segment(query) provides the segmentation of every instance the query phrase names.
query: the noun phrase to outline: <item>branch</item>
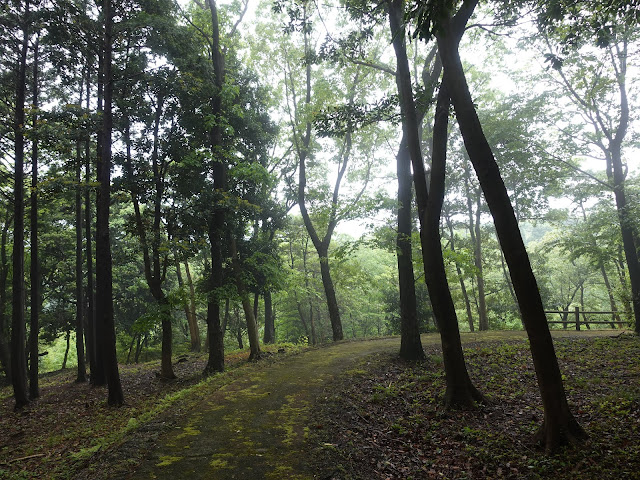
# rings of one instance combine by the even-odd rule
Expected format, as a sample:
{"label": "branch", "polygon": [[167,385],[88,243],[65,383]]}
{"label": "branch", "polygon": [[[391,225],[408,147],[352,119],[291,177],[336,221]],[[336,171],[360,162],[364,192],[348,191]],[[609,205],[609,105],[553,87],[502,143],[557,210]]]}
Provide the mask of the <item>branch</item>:
{"label": "branch", "polygon": [[244,0],[244,7],[238,19],[232,28],[228,35],[229,38],[232,38],[235,34],[239,25],[242,21],[247,11],[248,7],[249,0]]}
{"label": "branch", "polygon": [[386,73],[395,77],[396,71],[385,65],[381,64],[353,58],[348,58],[349,61],[354,64],[369,67]]}

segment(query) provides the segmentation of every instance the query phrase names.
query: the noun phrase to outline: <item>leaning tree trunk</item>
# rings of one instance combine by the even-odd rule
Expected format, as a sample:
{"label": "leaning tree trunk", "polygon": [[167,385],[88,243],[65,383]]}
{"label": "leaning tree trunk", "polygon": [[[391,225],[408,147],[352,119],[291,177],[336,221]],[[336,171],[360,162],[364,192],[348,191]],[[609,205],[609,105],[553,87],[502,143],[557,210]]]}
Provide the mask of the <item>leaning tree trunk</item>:
{"label": "leaning tree trunk", "polygon": [[477,301],[479,331],[484,331],[488,330],[488,322],[483,271],[481,233],[480,224],[481,192],[477,191],[475,218],[474,217],[471,181],[468,166],[465,160],[463,174],[466,194],[467,212],[469,222],[468,227],[474,254],[474,264],[476,268]]}
{"label": "leaning tree trunk", "polygon": [[635,329],[636,333],[640,334],[640,265],[634,237],[633,219],[631,217],[629,205],[627,203],[624,185],[624,176],[619,143],[613,148],[612,157],[614,188],[614,195],[620,224],[623,247],[628,269],[632,296],[632,301],[635,323]]}
{"label": "leaning tree trunk", "polygon": [[[198,352],[201,350],[201,346],[199,330],[196,319],[195,314],[190,305],[190,300],[193,301],[189,291],[189,298],[185,298],[183,301],[183,306],[189,330],[190,340],[190,348],[192,352]],[[184,289],[185,285],[183,279],[179,259],[176,262],[176,270],[178,282],[181,289]],[[188,263],[188,261],[185,261],[185,265],[188,276],[189,288],[193,288],[191,281]]]}
{"label": "leaning tree trunk", "polygon": [[[449,94],[443,81],[438,94],[433,133],[432,164],[430,178],[430,187],[422,224],[421,235],[423,250],[425,276],[435,316],[439,319],[440,333],[444,359],[447,385],[444,399],[445,405],[459,407],[473,407],[476,401],[484,401],[483,397],[470,380],[464,359],[456,311],[448,283],[442,250],[439,224],[445,193],[446,156],[448,133],[448,121],[450,106]],[[425,175],[417,175],[415,180],[422,179]]]}
{"label": "leaning tree trunk", "polygon": [[[439,242],[439,219],[442,200],[434,198],[429,205],[425,173],[418,133],[418,125],[411,84],[411,79],[402,25],[404,10],[402,0],[393,0],[388,3],[391,33],[397,61],[397,71],[396,78],[403,120],[403,133],[407,139],[414,171],[414,180],[419,216],[422,220],[421,239],[423,243],[423,254],[425,274],[435,275],[438,270],[444,271],[444,264],[437,266],[442,260],[441,246]],[[428,283],[429,293],[441,336],[447,382],[446,401],[449,406],[468,405],[483,398],[472,384],[467,373],[459,335],[455,308],[451,308],[450,293],[447,283],[437,284],[443,277],[432,277]],[[434,164],[444,169],[447,137],[446,115],[436,112],[436,120],[440,120],[434,127]],[[444,108],[444,101],[448,105],[449,99],[445,94],[439,94],[440,111]],[[437,216],[434,232],[427,231],[428,225],[432,225]],[[427,273],[427,264],[436,269]],[[435,155],[438,148],[440,157]],[[431,215],[426,215],[428,207]],[[444,192],[444,184],[440,187]]]}
{"label": "leaning tree trunk", "polygon": [[562,443],[582,439],[587,435],[569,410],[561,375],[538,287],[508,194],[491,149],[484,134],[467,84],[458,49],[466,24],[477,4],[477,0],[473,0],[463,5],[455,17],[443,21],[437,35],[437,40],[444,67],[446,85],[449,90],[457,119],[466,148],[477,175],[488,206],[494,219],[496,230],[511,276],[522,314],[522,319],[528,335],[534,364],[544,408],[544,420],[538,436],[548,452],[553,451]]}

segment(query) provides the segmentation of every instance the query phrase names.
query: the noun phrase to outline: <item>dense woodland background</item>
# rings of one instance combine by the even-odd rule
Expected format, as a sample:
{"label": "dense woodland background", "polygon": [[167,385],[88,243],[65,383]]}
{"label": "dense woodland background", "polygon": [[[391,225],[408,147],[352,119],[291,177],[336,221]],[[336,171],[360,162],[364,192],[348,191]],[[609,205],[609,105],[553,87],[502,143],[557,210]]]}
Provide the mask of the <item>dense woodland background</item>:
{"label": "dense woodland background", "polygon": [[[637,252],[640,184],[638,174],[638,6],[631,2],[449,2],[277,2],[65,1],[0,1],[0,193],[0,357],[6,380],[13,381],[18,406],[38,396],[38,373],[75,366],[79,380],[110,384],[109,403],[122,403],[112,391],[118,364],[162,357],[161,377],[173,378],[172,362],[182,351],[210,349],[206,373],[223,369],[223,351],[250,346],[252,358],[260,358],[260,343],[287,342],[316,344],[347,338],[403,334],[403,339],[440,328],[425,283],[420,231],[426,205],[411,191],[407,98],[400,88],[406,74],[432,199],[437,139],[448,142],[442,212],[436,223],[457,325],[461,331],[522,328],[516,290],[487,205],[452,109],[443,133],[434,133],[435,97],[442,89],[443,62],[435,40],[447,41],[445,22],[472,8],[459,48],[473,102],[503,179],[533,267],[544,309],[568,312],[548,315],[549,320],[571,320],[574,309],[613,312],[604,316],[585,313],[581,321],[608,321],[611,327],[636,326],[640,290]],[[409,69],[399,68],[399,46],[405,49]],[[394,30],[394,11],[406,25]]]}

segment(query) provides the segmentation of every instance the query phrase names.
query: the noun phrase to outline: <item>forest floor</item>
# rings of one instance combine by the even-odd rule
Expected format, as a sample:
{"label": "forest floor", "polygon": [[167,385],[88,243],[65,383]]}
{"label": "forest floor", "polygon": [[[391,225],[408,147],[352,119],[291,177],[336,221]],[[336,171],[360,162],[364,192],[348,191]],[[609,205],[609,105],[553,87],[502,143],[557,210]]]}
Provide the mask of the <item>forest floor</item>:
{"label": "forest floor", "polygon": [[246,352],[227,357],[227,372],[200,381],[205,355],[187,355],[174,367],[179,380],[164,382],[157,378],[158,363],[120,366],[127,405],[121,408],[107,408],[105,389],[74,383],[74,371],[59,372],[41,377],[41,397],[21,412],[14,413],[10,387],[0,389],[0,478],[110,478],[312,479],[533,478],[640,479],[640,338],[615,331],[557,332],[556,346],[572,411],[591,437],[582,447],[567,447],[555,456],[546,456],[531,440],[543,417],[524,332],[495,332],[462,335],[471,378],[492,403],[467,411],[444,411],[440,401],[445,388],[438,335],[422,336],[428,361],[416,365],[397,360],[398,338],[340,343],[317,349],[302,349],[287,345],[285,353],[274,347],[259,363],[246,363]]}

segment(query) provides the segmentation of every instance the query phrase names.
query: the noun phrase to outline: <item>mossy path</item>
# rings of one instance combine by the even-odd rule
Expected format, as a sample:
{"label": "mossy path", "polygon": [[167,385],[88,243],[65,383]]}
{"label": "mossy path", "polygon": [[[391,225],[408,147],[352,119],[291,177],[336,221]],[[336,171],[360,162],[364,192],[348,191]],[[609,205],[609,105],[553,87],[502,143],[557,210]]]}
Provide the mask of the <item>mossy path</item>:
{"label": "mossy path", "polygon": [[[312,479],[314,475],[305,464],[309,446],[305,440],[310,429],[323,428],[310,417],[310,406],[332,379],[356,367],[358,363],[371,354],[397,350],[399,346],[399,337],[356,342],[346,342],[312,350],[287,358],[282,362],[252,369],[243,377],[203,396],[181,425],[162,435],[153,451],[137,471],[127,477],[131,479]],[[524,332],[493,332],[485,334],[463,334],[464,343],[525,338]],[[423,336],[423,345],[436,344],[440,337],[432,334]],[[586,332],[560,332],[563,336],[577,334],[582,336],[603,335],[596,331]]]}

